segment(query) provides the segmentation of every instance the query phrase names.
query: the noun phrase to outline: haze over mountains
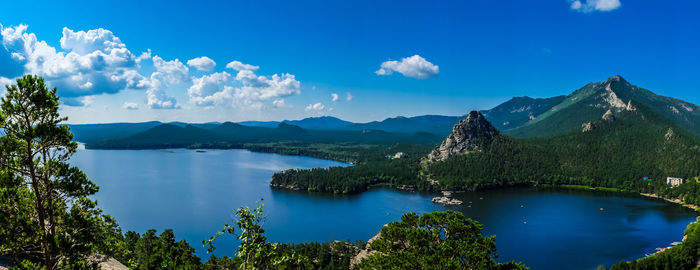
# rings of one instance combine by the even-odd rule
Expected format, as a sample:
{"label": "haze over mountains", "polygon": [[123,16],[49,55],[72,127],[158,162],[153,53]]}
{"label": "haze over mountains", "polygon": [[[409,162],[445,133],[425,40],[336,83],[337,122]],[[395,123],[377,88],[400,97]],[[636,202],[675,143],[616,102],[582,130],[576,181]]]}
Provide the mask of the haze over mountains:
{"label": "haze over mountains", "polygon": [[[259,141],[292,140],[336,142],[341,140],[381,142],[390,142],[392,138],[407,142],[433,142],[449,134],[456,123],[466,117],[462,116],[425,115],[412,117],[397,117],[365,123],[355,123],[328,116],[307,118],[299,120],[269,121],[248,121],[237,123],[210,123],[190,124],[179,122],[164,123],[158,122],[70,125],[76,140],[95,146],[106,146],[105,141],[118,142],[137,141],[154,143],[161,139],[163,146],[173,143],[182,144],[206,139],[236,142]],[[700,134],[700,109],[697,105],[674,98],[657,95],[650,91],[633,85],[620,76],[615,76],[601,82],[590,83],[568,95],[545,98],[515,97],[491,109],[481,111],[485,118],[497,129],[504,134],[519,138],[546,137],[578,130],[585,124],[599,118],[609,110],[614,113],[627,109],[634,104],[638,104],[657,114],[670,123],[695,135]],[[119,143],[126,148],[129,143]]]}

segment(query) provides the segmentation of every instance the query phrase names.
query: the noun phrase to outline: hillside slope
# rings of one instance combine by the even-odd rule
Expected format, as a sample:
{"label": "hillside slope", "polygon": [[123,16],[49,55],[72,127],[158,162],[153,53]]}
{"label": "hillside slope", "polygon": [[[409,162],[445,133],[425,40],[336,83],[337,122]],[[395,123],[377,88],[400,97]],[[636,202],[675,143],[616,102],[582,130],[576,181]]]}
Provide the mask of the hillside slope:
{"label": "hillside slope", "polygon": [[564,100],[550,109],[519,127],[504,132],[509,135],[521,138],[546,137],[564,133],[579,128],[582,124],[596,119],[609,110],[615,113],[631,109],[627,106],[631,102],[645,106],[651,111],[661,116],[678,127],[696,134],[700,134],[700,106],[673,98],[657,95],[650,91],[633,85],[620,76],[614,76],[602,82],[590,83],[568,95]]}
{"label": "hillside slope", "polygon": [[[500,134],[482,146],[480,151],[471,151],[440,161],[429,163],[425,171],[445,189],[477,189],[492,186],[547,183],[554,184],[577,184],[595,186],[620,187],[631,190],[644,190],[656,185],[665,185],[664,181],[667,176],[681,177],[689,179],[700,175],[700,141],[693,135],[684,131],[669,120],[640,104],[630,103],[636,110],[624,110],[604,118],[600,115],[585,127],[581,126],[567,133],[552,137],[520,140]],[[650,177],[657,180],[652,183],[645,181],[642,177]]]}

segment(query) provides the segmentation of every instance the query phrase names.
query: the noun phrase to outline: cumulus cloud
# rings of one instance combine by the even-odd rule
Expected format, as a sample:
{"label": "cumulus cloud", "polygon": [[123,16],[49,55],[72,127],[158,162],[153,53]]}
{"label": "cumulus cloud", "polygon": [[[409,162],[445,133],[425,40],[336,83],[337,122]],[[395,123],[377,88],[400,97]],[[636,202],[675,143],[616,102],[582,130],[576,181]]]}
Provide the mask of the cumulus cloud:
{"label": "cumulus cloud", "polygon": [[333,102],[334,102],[338,101],[339,97],[337,93],[332,93],[331,96]]}
{"label": "cumulus cloud", "polygon": [[322,103],[318,102],[320,103],[310,104],[307,107],[306,105],[305,111],[313,111],[320,112],[324,110],[325,108],[325,107]]}
{"label": "cumulus cloud", "polygon": [[156,71],[151,74],[150,79],[150,86],[147,91],[147,105],[152,109],[176,109],[180,108],[175,98],[167,95],[164,91],[165,88],[182,83],[189,80],[189,69],[181,62],[177,59],[167,61],[156,55],[152,58],[154,67]]}
{"label": "cumulus cloud", "polygon": [[153,56],[153,65],[156,70],[155,72],[151,74],[151,84],[167,85],[166,86],[178,84],[187,81],[189,78],[189,69],[181,62],[177,59],[167,61],[158,56]]}
{"label": "cumulus cloud", "polygon": [[[219,72],[193,79],[193,84],[188,91],[191,102],[199,106],[209,106],[229,103],[233,106],[240,105],[256,109],[262,108],[264,101],[279,99],[296,94],[300,94],[300,82],[296,80],[295,76],[290,74],[276,74],[269,76],[264,76],[258,75],[254,72],[260,67],[242,63],[238,61],[233,61],[226,66],[237,71],[235,78],[226,72]],[[230,84],[235,82],[237,86]]]}
{"label": "cumulus cloud", "polygon": [[350,92],[347,92],[346,95],[346,100],[348,101],[352,101],[354,97],[352,96]]}
{"label": "cumulus cloud", "polygon": [[132,110],[137,110],[138,108],[138,104],[133,102],[124,102],[124,104],[122,106],[123,109]]}
{"label": "cumulus cloud", "polygon": [[570,0],[570,8],[574,10],[586,13],[596,11],[611,11],[617,9],[621,6],[620,0],[576,0],[572,1]]}
{"label": "cumulus cloud", "polygon": [[209,106],[227,103],[228,101],[232,99],[234,90],[232,86],[224,85],[229,82],[231,78],[230,74],[224,71],[225,72],[219,72],[208,75],[204,75],[198,78],[193,78],[193,85],[188,90],[188,94],[190,98],[190,101],[199,106]]}
{"label": "cumulus cloud", "polygon": [[38,39],[34,33],[28,33],[26,24],[13,27],[0,26],[1,42],[0,56],[3,66],[0,70],[0,76],[15,77],[25,73],[36,74],[45,78],[50,85],[58,87],[58,94],[64,98],[64,104],[86,104],[79,98],[100,94],[113,94],[125,89],[146,89],[149,85],[148,80],[137,72],[138,68],[137,58],[126,47],[111,31],[102,28],[86,31],[75,31],[68,28],[63,29],[60,41],[60,50],[49,45],[44,41]]}
{"label": "cumulus cloud", "polygon": [[60,97],[60,101],[65,105],[69,106],[82,107],[86,107],[92,105],[94,101],[95,97],[93,96],[86,96],[82,97],[67,97],[69,98],[64,97]]}
{"label": "cumulus cloud", "polygon": [[287,107],[287,108],[291,107],[291,105],[287,105],[284,99],[277,99],[272,102],[272,103],[275,108],[283,108]]}
{"label": "cumulus cloud", "polygon": [[398,72],[407,77],[419,79],[425,79],[437,76],[439,72],[439,67],[429,62],[418,54],[413,56],[404,58],[400,61],[387,61],[382,63],[380,69],[374,72],[378,75],[390,75],[394,72]]}
{"label": "cumulus cloud", "polygon": [[198,57],[187,61],[187,65],[196,69],[200,71],[209,71],[213,69],[216,65],[216,63],[211,59],[205,56],[201,56],[203,57]]}
{"label": "cumulus cloud", "polygon": [[147,90],[147,105],[152,109],[178,109],[181,107],[177,103],[175,98],[164,93],[163,89],[152,88]]}
{"label": "cumulus cloud", "polygon": [[148,49],[147,52],[142,52],[135,60],[137,64],[140,64],[142,61],[151,59],[152,57],[152,53],[150,49]]}
{"label": "cumulus cloud", "polygon": [[8,85],[11,85],[15,83],[13,80],[5,77],[0,76],[0,91],[4,91],[6,87],[4,86]]}
{"label": "cumulus cloud", "polygon": [[242,62],[238,61],[232,61],[226,65],[226,68],[235,69],[233,70],[240,71],[247,70],[254,71],[260,68],[258,67],[260,66],[256,66],[248,64],[243,64]]}

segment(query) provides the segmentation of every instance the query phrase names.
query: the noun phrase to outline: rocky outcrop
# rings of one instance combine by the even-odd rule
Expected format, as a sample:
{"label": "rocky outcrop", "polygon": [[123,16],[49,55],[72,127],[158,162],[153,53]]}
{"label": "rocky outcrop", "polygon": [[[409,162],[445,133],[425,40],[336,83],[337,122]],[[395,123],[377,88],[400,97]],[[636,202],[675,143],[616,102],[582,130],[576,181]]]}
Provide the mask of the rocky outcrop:
{"label": "rocky outcrop", "polygon": [[494,137],[498,136],[499,132],[490,124],[480,112],[476,111],[471,111],[468,115],[466,119],[461,121],[453,127],[453,131],[447,138],[443,140],[442,144],[432,151],[425,161],[430,162],[441,161],[453,156],[481,149],[483,145],[492,141]]}
{"label": "rocky outcrop", "polygon": [[602,116],[602,120],[610,122],[615,120],[615,116],[613,114],[611,110],[607,110],[605,114]]}
{"label": "rocky outcrop", "polygon": [[463,201],[454,198],[448,197],[443,196],[441,197],[434,197],[432,200],[433,203],[436,203],[446,205],[459,205],[463,204]]}
{"label": "rocky outcrop", "polygon": [[627,105],[626,108],[627,111],[636,111],[636,106],[635,108],[632,104],[632,100],[629,100]]}
{"label": "rocky outcrop", "polygon": [[669,128],[667,132],[664,137],[666,141],[668,141],[672,139],[675,135],[675,133],[672,128]]}
{"label": "rocky outcrop", "polygon": [[89,262],[96,263],[98,264],[99,269],[106,270],[128,270],[129,268],[118,261],[112,257],[106,255],[98,254],[92,254],[88,259]]}
{"label": "rocky outcrop", "polygon": [[[381,231],[376,234],[376,235],[369,239],[364,249],[360,250],[358,254],[350,260],[350,269],[358,269],[357,265],[364,259],[376,253],[377,253],[377,251],[371,250],[371,243],[380,238],[381,236]],[[388,225],[383,225],[386,226]]]}
{"label": "rocky outcrop", "polygon": [[587,122],[587,123],[582,124],[582,132],[588,132],[593,130],[594,129],[594,125],[591,122]]}

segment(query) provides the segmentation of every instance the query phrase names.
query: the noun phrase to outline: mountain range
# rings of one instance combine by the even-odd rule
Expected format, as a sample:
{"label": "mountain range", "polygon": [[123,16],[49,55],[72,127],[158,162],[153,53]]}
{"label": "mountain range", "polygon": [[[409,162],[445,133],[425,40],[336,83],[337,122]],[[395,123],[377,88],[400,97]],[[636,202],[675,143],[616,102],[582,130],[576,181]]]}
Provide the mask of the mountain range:
{"label": "mountain range", "polygon": [[[147,142],[144,138],[152,137],[151,141],[162,140],[161,146],[176,142],[192,141],[196,138],[232,142],[288,140],[295,140],[303,138],[306,142],[314,138],[327,142],[348,139],[363,141],[390,141],[395,137],[403,141],[421,141],[431,142],[450,133],[455,125],[467,116],[422,115],[424,116],[404,117],[400,116],[366,123],[354,123],[330,116],[312,117],[299,120],[230,122],[222,123],[216,122],[192,124],[180,122],[161,123],[156,121],[137,123],[88,124],[70,125],[76,140],[87,143],[93,147],[105,146],[107,141],[113,142],[133,140]],[[650,91],[633,85],[619,75],[611,77],[604,81],[589,83],[570,94],[546,98],[515,97],[491,109],[479,111],[498,131],[516,138],[531,138],[552,136],[578,130],[583,125],[601,117],[608,110],[615,113],[628,109],[634,103],[647,108],[679,128],[696,135],[700,134],[700,109],[697,105],[674,98],[657,95]],[[291,135],[290,129],[305,135],[303,136]],[[338,139],[329,140],[330,136]],[[232,137],[221,137],[225,134]]]}

